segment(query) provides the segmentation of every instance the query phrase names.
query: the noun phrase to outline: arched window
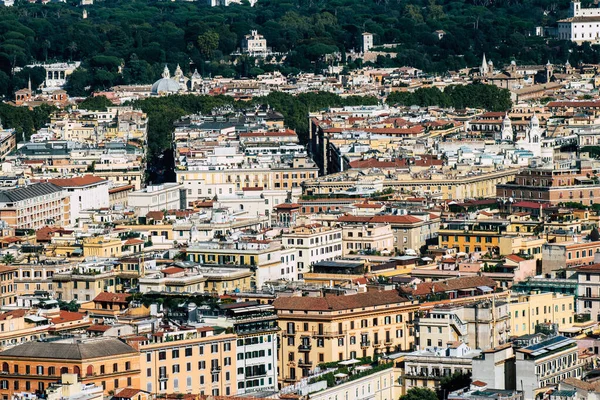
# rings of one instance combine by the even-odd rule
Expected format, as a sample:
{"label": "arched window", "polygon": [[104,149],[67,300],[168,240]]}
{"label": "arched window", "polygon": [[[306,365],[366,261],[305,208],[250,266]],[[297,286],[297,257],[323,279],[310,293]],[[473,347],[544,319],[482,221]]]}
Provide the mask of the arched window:
{"label": "arched window", "polygon": [[93,365],[89,365],[87,368],[87,370],[86,375],[89,376],[93,375],[94,371],[94,369]]}
{"label": "arched window", "polygon": [[55,376],[56,374],[56,368],[53,366],[49,367],[48,368],[48,375],[51,376]]}
{"label": "arched window", "polygon": [[74,374],[75,374],[79,376],[81,375],[81,370],[79,366],[74,366]]}
{"label": "arched window", "polygon": [[69,372],[68,369],[68,367],[62,367],[60,370],[61,375],[66,374]]}
{"label": "arched window", "polygon": [[3,362],[2,367],[2,371],[5,372],[9,372],[9,366],[7,362]]}

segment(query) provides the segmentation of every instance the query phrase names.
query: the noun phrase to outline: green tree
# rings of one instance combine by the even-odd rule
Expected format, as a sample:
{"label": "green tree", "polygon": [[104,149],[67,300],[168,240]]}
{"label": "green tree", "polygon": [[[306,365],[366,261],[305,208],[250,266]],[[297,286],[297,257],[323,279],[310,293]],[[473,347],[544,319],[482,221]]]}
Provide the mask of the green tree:
{"label": "green tree", "polygon": [[15,257],[11,254],[5,254],[2,259],[2,263],[8,265],[9,265],[15,262]]}
{"label": "green tree", "polygon": [[212,54],[218,47],[219,43],[219,34],[213,30],[210,30],[198,36],[197,40],[198,48],[201,54],[203,54],[208,59]]}
{"label": "green tree", "polygon": [[438,398],[435,392],[427,388],[415,387],[409,389],[406,394],[400,397],[400,400],[437,400]]}
{"label": "green tree", "polygon": [[86,98],[83,102],[80,103],[78,108],[83,110],[102,111],[106,111],[108,106],[109,107],[113,106],[112,102],[104,96],[94,96]]}

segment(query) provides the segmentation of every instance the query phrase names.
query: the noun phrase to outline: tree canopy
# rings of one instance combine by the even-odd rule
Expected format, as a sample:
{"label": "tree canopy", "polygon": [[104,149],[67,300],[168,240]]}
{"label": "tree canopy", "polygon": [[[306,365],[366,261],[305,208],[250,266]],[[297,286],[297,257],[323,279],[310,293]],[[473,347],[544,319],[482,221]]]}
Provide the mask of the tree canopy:
{"label": "tree canopy", "polygon": [[400,397],[400,400],[438,400],[436,393],[430,389],[426,388],[418,387],[414,387],[409,389],[406,394]]}
{"label": "tree canopy", "polygon": [[[94,3],[84,20],[78,1],[70,0],[66,3],[30,4],[23,0],[17,0],[17,7],[0,7],[0,96],[26,86],[29,73],[14,73],[15,69],[35,62],[82,60],[81,70],[70,76],[68,89],[71,94],[81,95],[116,84],[149,83],[159,78],[165,63],[172,69],[179,63],[186,74],[197,68],[202,75],[248,76],[254,73],[278,69],[287,74],[301,70],[319,71],[329,63],[350,59],[348,69],[362,64],[353,50],[361,50],[362,32],[373,32],[375,45],[394,44],[387,51],[397,53],[397,57],[378,57],[374,64],[381,66],[410,66],[439,73],[480,64],[483,53],[498,65],[514,60],[522,64],[564,63],[567,59],[574,65],[581,62],[600,63],[600,46],[582,45],[534,36],[535,27],[551,25],[567,15],[568,3],[549,0],[400,0],[393,2],[382,0],[259,0],[253,8],[245,2],[224,7],[209,7],[207,2],[165,2],[154,0],[114,0]],[[255,59],[232,64],[230,54],[239,48],[243,37],[254,29],[264,36],[273,51],[288,55],[281,64],[255,64]],[[40,84],[40,75],[31,73],[32,85]],[[438,30],[445,33],[440,40]]]}

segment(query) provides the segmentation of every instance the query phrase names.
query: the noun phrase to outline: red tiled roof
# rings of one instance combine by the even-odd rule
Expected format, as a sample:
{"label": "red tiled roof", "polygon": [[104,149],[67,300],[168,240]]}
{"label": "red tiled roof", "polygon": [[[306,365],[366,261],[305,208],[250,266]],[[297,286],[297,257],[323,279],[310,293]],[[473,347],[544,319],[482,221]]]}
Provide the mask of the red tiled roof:
{"label": "red tiled roof", "polygon": [[123,191],[131,190],[135,190],[135,186],[133,185],[125,185],[121,186],[109,189],[109,194],[117,193]]}
{"label": "red tiled roof", "polygon": [[161,272],[165,275],[169,275],[184,272],[185,270],[185,269],[178,267],[169,267],[167,268],[161,270]]}
{"label": "red tiled roof", "polygon": [[413,224],[422,222],[422,220],[416,217],[409,215],[387,215],[365,216],[359,216],[345,215],[338,218],[338,222],[361,223],[377,223],[400,224]]}
{"label": "red tiled roof", "polygon": [[275,205],[275,209],[291,209],[300,208],[301,206],[300,204],[296,203],[283,203],[276,206]]}
{"label": "red tiled roof", "polygon": [[591,265],[585,265],[573,268],[576,270],[579,271],[589,271],[600,272],[600,264],[593,264]]}
{"label": "red tiled roof", "polygon": [[512,254],[505,257],[506,259],[514,262],[519,263],[523,261],[525,261],[525,259],[515,254]]}
{"label": "red tiled roof", "polygon": [[62,187],[83,187],[102,182],[107,182],[103,179],[92,175],[85,175],[85,176],[69,178],[64,178],[50,179],[47,181]]}
{"label": "red tiled roof", "polygon": [[109,325],[94,324],[87,328],[87,331],[94,332],[105,332],[109,330],[113,326]]}
{"label": "red tiled roof", "polygon": [[123,244],[126,245],[130,245],[143,244],[144,242],[144,241],[139,239],[133,238],[129,239]]}
{"label": "red tiled roof", "polygon": [[274,300],[273,305],[278,310],[318,311],[335,311],[389,304],[396,303],[403,303],[409,300],[401,296],[397,290],[388,290],[386,291],[370,292],[347,295],[318,297],[280,297]]}
{"label": "red tiled roof", "polygon": [[85,314],[77,312],[62,311],[61,309],[59,316],[55,318],[52,318],[51,321],[53,324],[57,324],[81,320],[85,317]]}
{"label": "red tiled roof", "polygon": [[546,203],[540,203],[532,201],[520,201],[518,202],[513,204],[513,207],[528,208],[533,209],[546,208],[550,207],[550,204]]}
{"label": "red tiled roof", "polygon": [[428,282],[419,283],[415,289],[409,288],[403,288],[404,291],[413,295],[419,296],[436,293],[441,293],[451,291],[476,288],[482,286],[488,286],[492,288],[496,288],[496,282],[492,279],[486,276],[472,276],[468,277],[461,277],[444,281]]}
{"label": "red tiled roof", "polygon": [[242,191],[262,191],[265,189],[262,187],[244,187],[243,186]]}
{"label": "red tiled roof", "polygon": [[164,213],[160,211],[151,211],[146,214],[146,218],[148,219],[159,220],[163,220],[164,218]]}
{"label": "red tiled roof", "polygon": [[93,300],[95,302],[101,302],[122,303],[127,304],[129,303],[128,299],[132,296],[125,293],[116,293],[102,292],[96,296]]}
{"label": "red tiled roof", "polygon": [[487,386],[487,383],[477,380],[472,382],[472,385],[480,387],[484,387]]}
{"label": "red tiled roof", "polygon": [[144,391],[139,389],[129,388],[123,388],[114,395],[113,397],[117,398],[130,399],[132,398],[139,393]]}
{"label": "red tiled roof", "polygon": [[20,318],[25,316],[27,312],[27,310],[23,309],[20,309],[16,310],[10,311],[0,314],[0,320],[6,320],[10,318]]}

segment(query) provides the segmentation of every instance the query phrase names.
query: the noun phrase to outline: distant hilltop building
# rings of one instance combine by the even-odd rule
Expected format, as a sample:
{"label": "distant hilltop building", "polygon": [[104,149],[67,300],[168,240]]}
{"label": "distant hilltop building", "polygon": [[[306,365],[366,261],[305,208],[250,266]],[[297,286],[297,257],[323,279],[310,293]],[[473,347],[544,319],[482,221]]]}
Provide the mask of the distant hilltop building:
{"label": "distant hilltop building", "polygon": [[53,91],[64,87],[67,81],[67,77],[71,74],[81,65],[81,61],[75,61],[73,62],[43,63],[27,65],[26,67],[29,68],[41,67],[45,69],[46,73],[45,79],[43,83],[44,91]]}
{"label": "distant hilltop building", "polygon": [[568,40],[579,43],[585,42],[596,43],[600,43],[600,7],[590,8],[582,8],[580,1],[572,1],[570,5],[569,17],[558,21],[558,39]]}
{"label": "distant hilltop building", "polygon": [[[242,0],[208,0],[208,5],[212,7],[221,6],[228,6],[231,4],[242,4]],[[252,7],[256,4],[257,0],[249,0],[250,6]]]}
{"label": "distant hilltop building", "polygon": [[374,43],[373,39],[373,35],[372,33],[364,32],[362,35],[362,49],[363,53],[369,52],[371,48],[373,48]]}
{"label": "distant hilltop building", "polygon": [[271,54],[271,49],[267,47],[267,42],[263,35],[259,34],[256,30],[252,30],[250,34],[245,35],[241,43],[241,51],[243,54],[247,54],[254,57],[263,57],[267,56]]}
{"label": "distant hilltop building", "polygon": [[173,77],[171,77],[168,67],[165,65],[161,78],[152,85],[151,90],[151,95],[157,96],[164,95],[175,94],[181,92],[194,91],[200,89],[202,85],[202,78],[196,69],[190,77],[186,77],[178,64]]}

